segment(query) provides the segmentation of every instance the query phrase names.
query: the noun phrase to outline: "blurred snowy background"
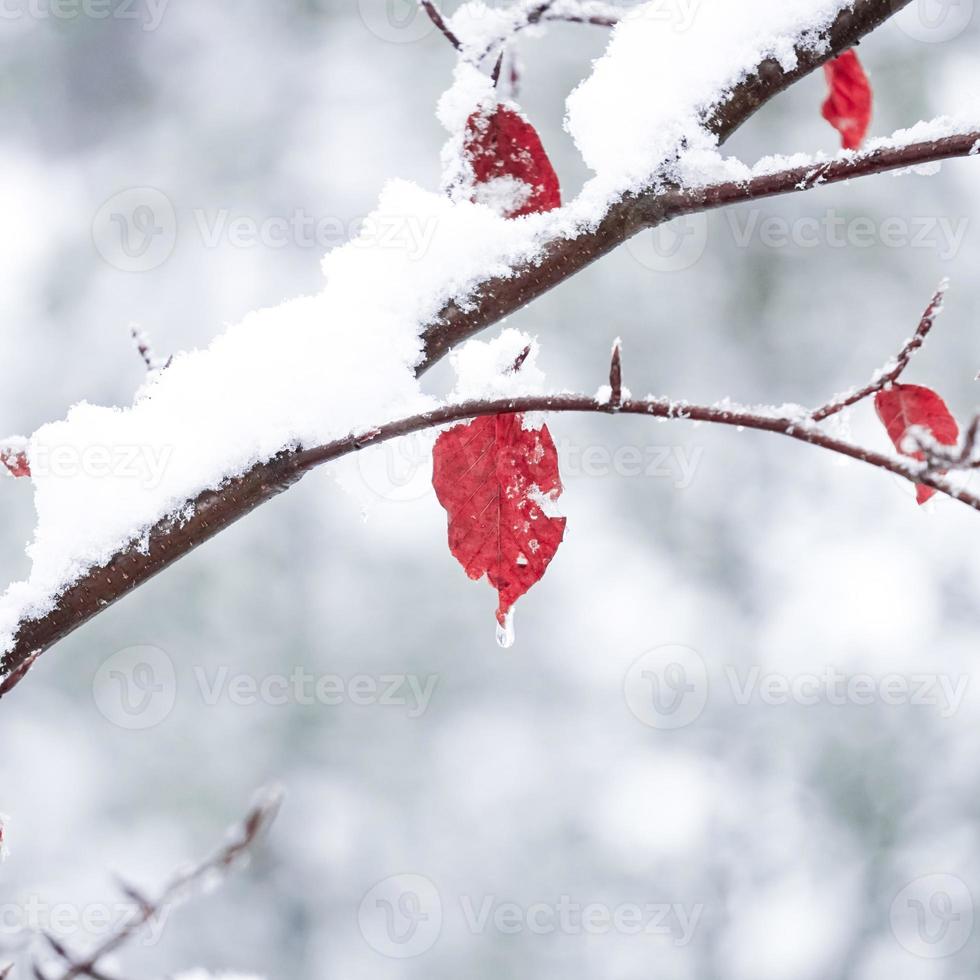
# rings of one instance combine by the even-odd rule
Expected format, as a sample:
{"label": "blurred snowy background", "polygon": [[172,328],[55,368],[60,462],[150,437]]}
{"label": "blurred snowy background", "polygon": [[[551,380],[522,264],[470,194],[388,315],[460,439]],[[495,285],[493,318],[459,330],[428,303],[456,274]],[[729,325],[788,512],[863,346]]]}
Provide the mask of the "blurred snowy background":
{"label": "blurred snowy background", "polygon": [[[563,457],[568,536],[543,582],[517,605],[517,646],[505,653],[494,643],[493,591],[467,580],[445,546],[445,515],[430,492],[426,441],[394,444],[310,477],[62,642],[0,708],[0,809],[9,813],[10,858],[0,869],[0,948],[17,952],[25,923],[82,946],[105,932],[97,911],[119,912],[112,868],[152,891],[180,861],[205,854],[262,783],[280,782],[288,794],[281,817],[252,866],[120,958],[116,975],[149,978],[191,966],[252,971],[273,978],[497,977],[776,980],[976,977],[980,958],[973,903],[980,899],[979,516],[943,498],[917,510],[909,488],[881,473],[773,436],[639,420],[563,417],[550,424]],[[406,0],[107,0],[4,0],[0,23],[0,334],[3,352],[0,429],[27,434],[80,400],[126,405],[144,376],[127,331],[138,320],[162,353],[199,345],[250,310],[319,289],[321,253],[351,236],[390,176],[437,186],[443,137],[432,110],[453,68],[453,51]],[[809,404],[866,379],[910,334],[941,276],[953,278],[947,312],[906,379],[939,387],[962,419],[980,402],[980,191],[976,161],[954,162],[936,176],[884,177],[711,216],[634,242],[510,321],[541,338],[541,363],[554,386],[592,391],[604,381],[612,338],[625,338],[626,381],[635,394]],[[972,0],[920,0],[861,47],[878,96],[874,135],[976,103],[980,25]],[[587,175],[562,125],[564,99],[606,44],[602,29],[567,25],[521,41],[523,100],[571,196]],[[836,148],[836,135],[819,117],[825,83],[817,74],[768,107],[728,147],[748,162],[768,153]],[[23,578],[34,511],[27,481],[0,480],[0,578]],[[854,436],[881,449],[888,444],[868,406],[853,415]],[[681,31],[693,4],[669,0],[663,29]],[[453,384],[445,364],[428,381],[440,393]]]}

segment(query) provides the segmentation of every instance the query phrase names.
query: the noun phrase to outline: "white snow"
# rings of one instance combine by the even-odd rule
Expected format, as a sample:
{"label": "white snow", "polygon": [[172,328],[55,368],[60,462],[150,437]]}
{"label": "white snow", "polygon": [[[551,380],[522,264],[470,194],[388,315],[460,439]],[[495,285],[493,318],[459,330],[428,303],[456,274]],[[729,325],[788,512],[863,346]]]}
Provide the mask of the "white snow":
{"label": "white snow", "polygon": [[804,45],[819,51],[825,46],[820,34],[852,0],[751,0],[704,0],[683,32],[662,16],[662,3],[647,3],[630,11],[614,29],[606,54],[595,64],[593,74],[569,96],[566,125],[584,159],[597,176],[588,192],[591,201],[607,200],[650,184],[662,162],[670,161],[684,144],[688,151],[715,148],[718,140],[701,125],[705,115],[764,58],[774,57],[786,71],[797,65],[796,45]]}
{"label": "white snow", "polygon": [[[810,154],[801,152],[789,155],[769,155],[750,166],[733,157],[723,157],[715,148],[707,147],[686,151],[680,155],[672,169],[672,176],[685,187],[693,189],[725,183],[743,183],[753,179],[792,170],[812,168],[813,174],[803,184],[820,183],[820,167],[835,161],[855,161],[884,150],[900,149],[914,144],[938,141],[949,137],[969,135],[980,132],[980,113],[941,116],[895,132],[889,136],[869,139],[860,151],[843,150],[833,155],[820,152]],[[891,171],[897,175],[913,172],[928,176],[940,171],[941,162],[937,162]]]}
{"label": "white snow", "polygon": [[543,220],[506,221],[485,206],[455,201],[404,182],[391,182],[358,240],[330,253],[323,262],[328,284],[321,294],[252,313],[204,349],[176,355],[170,366],[147,382],[127,409],[82,403],[71,408],[65,420],[43,426],[30,438],[29,451],[37,514],[35,536],[27,551],[34,563],[28,580],[13,584],[0,602],[0,649],[10,649],[19,620],[44,615],[64,587],[135,540],[160,519],[181,510],[187,500],[289,447],[318,445],[390,419],[423,411],[434,403],[422,394],[411,369],[420,356],[422,327],[452,298],[463,302],[474,285],[490,275],[506,274],[514,264],[534,254]]}
{"label": "white snow", "polygon": [[[541,0],[522,0],[509,4],[489,4],[475,0],[461,6],[447,20],[448,25],[463,47],[464,56],[474,62],[496,55],[501,43],[518,31],[526,29],[537,30],[537,26],[529,28],[529,18],[541,5]],[[625,12],[621,5],[600,0],[554,0],[542,20],[547,21],[559,20],[571,17],[587,18],[592,17],[615,19]]]}
{"label": "white snow", "polygon": [[[450,362],[456,374],[456,384],[450,397],[451,402],[460,403],[472,400],[493,400],[539,394],[544,391],[545,376],[536,363],[540,350],[537,340],[522,332],[512,328],[507,328],[491,341],[471,340],[450,354]],[[527,347],[531,349],[518,371],[514,370],[515,361]]]}

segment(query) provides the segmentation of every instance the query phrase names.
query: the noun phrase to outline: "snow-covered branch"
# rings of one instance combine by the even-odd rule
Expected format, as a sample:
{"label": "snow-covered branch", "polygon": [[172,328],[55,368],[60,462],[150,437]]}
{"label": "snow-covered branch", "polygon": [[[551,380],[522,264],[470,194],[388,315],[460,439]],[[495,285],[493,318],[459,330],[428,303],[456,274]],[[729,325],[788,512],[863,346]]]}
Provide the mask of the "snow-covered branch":
{"label": "snow-covered branch", "polygon": [[717,161],[720,170],[730,169],[732,178],[688,187],[655,197],[654,221],[660,223],[664,208],[667,220],[682,214],[696,213],[754,200],[809,190],[861,177],[899,171],[908,171],[956,158],[980,155],[980,119],[964,122],[946,119],[939,119],[899,133],[887,140],[876,140],[863,152],[846,152],[829,160],[809,157],[795,158],[770,158],[750,169],[734,161]]}
{"label": "snow-covered branch", "polygon": [[[411,261],[390,249],[340,248],[326,259],[328,286],[321,296],[252,315],[206,350],[178,356],[149,382],[133,407],[124,411],[77,405],[67,420],[43,428],[31,439],[29,457],[59,446],[135,444],[176,453],[152,493],[118,480],[108,496],[105,483],[51,479],[33,471],[39,515],[30,580],[13,586],[0,602],[0,697],[16,684],[41,652],[155,574],[296,481],[312,467],[381,440],[476,414],[516,410],[513,403],[435,406],[415,379],[458,344],[527,304],[642,230],[681,214],[727,204],[688,184],[685,168],[695,154],[709,155],[765,102],[867,35],[910,0],[752,0],[739,5],[718,1],[703,12],[683,42],[661,37],[643,17],[624,18],[591,76],[570,98],[569,128],[595,176],[576,199],[553,211],[508,221],[484,206],[391,184],[378,212],[412,214],[439,229],[424,261]],[[685,417],[774,431],[851,455],[973,502],[908,464],[839,443],[805,420],[702,405],[683,409]],[[479,100],[494,97],[488,78],[461,61],[454,86],[441,103],[440,116],[456,131]],[[892,147],[822,165],[822,181],[878,171],[909,147]],[[681,406],[658,400],[624,400],[616,410],[676,419]],[[595,399],[564,397],[546,402],[552,411],[611,411]],[[778,184],[789,179],[782,171],[749,178]],[[744,181],[717,193],[744,194]],[[652,98],[666,78],[672,87],[659,99]],[[797,182],[815,179],[812,161]],[[646,86],[651,100],[636,98],[636,85]],[[462,25],[454,18],[447,25],[459,39]]]}

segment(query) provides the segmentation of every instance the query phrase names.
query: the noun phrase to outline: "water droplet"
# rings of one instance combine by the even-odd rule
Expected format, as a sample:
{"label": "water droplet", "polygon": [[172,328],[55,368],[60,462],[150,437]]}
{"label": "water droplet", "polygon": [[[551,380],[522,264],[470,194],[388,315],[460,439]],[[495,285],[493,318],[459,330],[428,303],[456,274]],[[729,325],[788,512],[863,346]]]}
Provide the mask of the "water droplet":
{"label": "water droplet", "polygon": [[505,622],[503,626],[498,623],[496,630],[496,639],[499,646],[504,649],[508,649],[512,647],[515,641],[514,618],[513,609],[505,617]]}

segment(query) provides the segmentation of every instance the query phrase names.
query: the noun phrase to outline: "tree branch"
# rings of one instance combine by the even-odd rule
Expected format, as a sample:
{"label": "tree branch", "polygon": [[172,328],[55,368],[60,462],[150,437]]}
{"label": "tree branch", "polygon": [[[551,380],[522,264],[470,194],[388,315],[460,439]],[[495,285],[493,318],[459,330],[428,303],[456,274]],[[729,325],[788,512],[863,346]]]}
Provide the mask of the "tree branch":
{"label": "tree branch", "polygon": [[[385,439],[475,414],[519,410],[512,402],[479,406],[457,406],[414,420],[404,420],[362,435],[352,435],[326,446],[282,453],[215,491],[205,491],[180,510],[190,518],[170,517],[158,523],[138,547],[134,544],[100,567],[91,569],[60,595],[49,614],[21,623],[12,649],[0,660],[0,697],[21,681],[38,655],[124,595],[267,500],[288,488],[312,467]],[[510,276],[488,280],[463,304],[451,302],[423,333],[425,351],[417,373],[427,370],[454,346],[517,310],[590,264],[644,228],[651,227],[694,208],[678,190],[630,194],[612,206],[595,228],[550,243],[539,261],[514,269]],[[801,46],[796,67],[785,72],[774,59],[764,62],[706,117],[706,125],[724,141],[769,99],[854,44],[908,4],[912,0],[856,0],[852,8],[841,13],[827,32],[827,48],[820,52]],[[956,493],[936,477],[912,474],[913,467],[837,442],[796,420],[744,416],[703,406],[687,417],[778,432],[832,449],[933,486],[974,506],[974,498]],[[678,417],[678,407],[668,402],[624,402],[619,411],[663,417]],[[548,400],[545,411],[611,411],[588,398]],[[706,202],[703,207],[719,207],[725,201]]]}
{"label": "tree branch", "polygon": [[[63,970],[56,980],[75,980],[80,977],[88,977],[94,980],[110,980],[97,968],[100,962],[136,936],[150,921],[167,907],[183,901],[194,891],[207,887],[237,864],[252,847],[257,839],[275,820],[281,803],[281,792],[262,792],[259,800],[250,810],[240,827],[236,828],[233,838],[209,858],[197,865],[177,873],[156,899],[150,900],[130,885],[120,883],[121,890],[128,900],[133,902],[136,911],[134,916],[83,958],[77,958],[54,936],[46,934],[47,942],[62,962]],[[40,980],[49,980],[47,974],[36,964],[33,973]]]}
{"label": "tree branch", "polygon": [[850,393],[837,396],[829,402],[812,413],[811,418],[818,423],[873,395],[899,380],[907,367],[914,353],[921,348],[942,309],[948,281],[944,279],[923,315],[914,336],[907,341],[891,366],[887,366],[867,385]]}
{"label": "tree branch", "polygon": [[[596,227],[573,238],[555,240],[545,247],[539,259],[516,269],[508,276],[490,279],[462,304],[450,302],[424,334],[425,353],[418,370],[422,374],[447,353],[449,349],[505,317],[511,315],[640,232],[688,212],[669,208],[680,204],[675,192],[655,190],[628,195],[612,206]],[[909,4],[912,0],[856,0],[853,8],[840,13],[827,33],[828,47],[821,53],[809,47],[798,47],[796,68],[786,72],[774,58],[765,61],[706,116],[705,125],[722,143],[773,97],[856,43]]]}
{"label": "tree branch", "polygon": [[690,190],[679,190],[666,193],[657,200],[658,208],[664,207],[669,219],[687,214],[702,212],[749,201],[798,192],[847,181],[854,178],[885,173],[959,157],[976,156],[980,138],[979,129],[934,140],[891,146],[837,158],[820,164],[809,164],[759,176],[746,181],[732,181]]}

